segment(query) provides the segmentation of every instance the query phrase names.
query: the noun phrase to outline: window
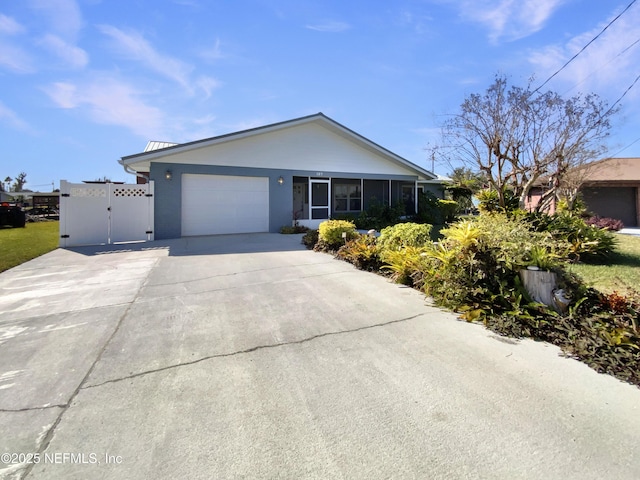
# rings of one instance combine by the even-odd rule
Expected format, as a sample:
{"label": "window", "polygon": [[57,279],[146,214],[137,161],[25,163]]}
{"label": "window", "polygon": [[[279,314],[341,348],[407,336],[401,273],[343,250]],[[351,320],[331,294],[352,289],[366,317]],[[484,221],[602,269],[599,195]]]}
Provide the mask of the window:
{"label": "window", "polygon": [[362,210],[362,198],[360,182],[356,183],[352,183],[348,184],[344,183],[337,183],[333,185],[334,201],[334,212],[358,212]]}

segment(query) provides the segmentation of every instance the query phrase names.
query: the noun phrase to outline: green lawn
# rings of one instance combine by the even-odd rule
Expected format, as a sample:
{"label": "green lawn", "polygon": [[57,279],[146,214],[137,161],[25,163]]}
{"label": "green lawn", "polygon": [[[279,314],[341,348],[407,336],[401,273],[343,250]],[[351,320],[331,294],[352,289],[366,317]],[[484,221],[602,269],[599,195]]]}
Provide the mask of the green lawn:
{"label": "green lawn", "polygon": [[570,270],[580,276],[586,284],[604,292],[610,293],[615,290],[621,293],[633,293],[640,294],[640,237],[635,236],[618,234],[618,245],[615,254],[605,262],[595,265],[579,264],[570,266]]}
{"label": "green lawn", "polygon": [[59,221],[51,221],[49,222],[43,222],[27,223],[24,228],[0,228],[0,272],[4,271],[41,255],[57,248],[59,243]]}

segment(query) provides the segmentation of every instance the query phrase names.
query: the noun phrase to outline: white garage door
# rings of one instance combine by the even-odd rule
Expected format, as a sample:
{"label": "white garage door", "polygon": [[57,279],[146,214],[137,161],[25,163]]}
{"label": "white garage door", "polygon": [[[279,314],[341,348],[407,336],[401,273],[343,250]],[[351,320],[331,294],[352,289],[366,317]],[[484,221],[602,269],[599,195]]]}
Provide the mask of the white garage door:
{"label": "white garage door", "polygon": [[253,177],[185,174],[182,177],[182,236],[241,233],[268,232],[269,228],[269,184],[268,177]]}

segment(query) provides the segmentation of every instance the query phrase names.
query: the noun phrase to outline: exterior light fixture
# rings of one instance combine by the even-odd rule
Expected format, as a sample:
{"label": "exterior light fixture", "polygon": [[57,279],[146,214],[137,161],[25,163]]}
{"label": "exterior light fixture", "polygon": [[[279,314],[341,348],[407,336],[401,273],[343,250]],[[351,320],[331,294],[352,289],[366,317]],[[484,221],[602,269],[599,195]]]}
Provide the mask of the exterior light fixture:
{"label": "exterior light fixture", "polygon": [[277,181],[279,185],[283,185],[284,181],[284,178],[281,176],[280,176]]}
{"label": "exterior light fixture", "polygon": [[165,175],[165,179],[168,181],[172,180],[172,171],[170,170],[166,170]]}

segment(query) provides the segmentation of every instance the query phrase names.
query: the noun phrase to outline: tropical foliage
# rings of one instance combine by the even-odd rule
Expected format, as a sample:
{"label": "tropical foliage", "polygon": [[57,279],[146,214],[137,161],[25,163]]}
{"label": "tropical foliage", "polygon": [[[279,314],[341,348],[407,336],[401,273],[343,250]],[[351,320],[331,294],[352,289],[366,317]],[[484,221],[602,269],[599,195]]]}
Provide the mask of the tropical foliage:
{"label": "tropical foliage", "polygon": [[[595,369],[640,386],[640,304],[638,300],[615,292],[603,293],[586,286],[565,267],[572,263],[606,255],[616,247],[612,232],[588,225],[580,217],[562,213],[553,216],[518,214],[487,214],[459,221],[442,230],[439,242],[430,241],[430,226],[406,223],[384,229],[378,239],[367,234],[346,242],[338,251],[337,256],[363,269],[381,273],[396,281],[424,291],[436,304],[458,312],[466,321],[481,322],[498,333],[518,337],[527,337],[550,342],[561,347],[567,355],[580,359]],[[558,285],[570,302],[569,309],[557,309],[534,301],[522,282],[520,271],[531,265],[553,271],[558,280]]]}

